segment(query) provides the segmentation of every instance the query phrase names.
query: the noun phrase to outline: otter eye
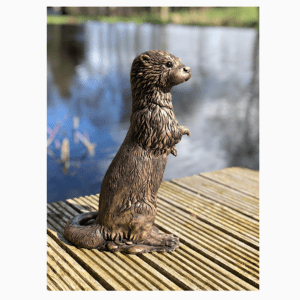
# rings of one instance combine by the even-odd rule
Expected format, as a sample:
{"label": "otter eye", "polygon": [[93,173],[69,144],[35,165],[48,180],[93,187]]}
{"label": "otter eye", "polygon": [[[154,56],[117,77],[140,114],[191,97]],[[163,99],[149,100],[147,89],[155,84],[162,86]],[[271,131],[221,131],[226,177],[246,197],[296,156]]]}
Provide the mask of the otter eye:
{"label": "otter eye", "polygon": [[166,66],[170,68],[171,67],[173,66],[172,61],[171,63],[170,61],[166,63]]}

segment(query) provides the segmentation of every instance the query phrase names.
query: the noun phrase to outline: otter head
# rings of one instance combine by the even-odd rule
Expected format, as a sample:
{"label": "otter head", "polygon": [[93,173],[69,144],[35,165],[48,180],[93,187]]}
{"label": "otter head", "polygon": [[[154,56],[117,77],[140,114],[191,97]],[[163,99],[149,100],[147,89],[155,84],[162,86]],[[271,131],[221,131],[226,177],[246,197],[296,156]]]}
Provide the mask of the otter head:
{"label": "otter head", "polygon": [[136,92],[140,93],[147,92],[151,92],[154,88],[166,93],[170,92],[171,88],[190,79],[191,75],[190,68],[182,64],[180,59],[169,53],[164,51],[158,50],[151,50],[143,53],[134,59],[131,70],[131,86],[132,92]]}

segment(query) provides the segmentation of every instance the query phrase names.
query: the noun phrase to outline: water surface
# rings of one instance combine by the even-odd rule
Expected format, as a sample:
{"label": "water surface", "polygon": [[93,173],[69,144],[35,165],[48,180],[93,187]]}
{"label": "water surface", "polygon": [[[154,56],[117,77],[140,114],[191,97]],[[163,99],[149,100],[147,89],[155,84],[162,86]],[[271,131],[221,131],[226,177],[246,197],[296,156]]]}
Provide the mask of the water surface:
{"label": "water surface", "polygon": [[[254,29],[168,25],[164,26],[148,24],[137,25],[129,23],[108,24],[99,22],[90,22],[80,25],[48,25],[47,45],[48,49],[47,96],[47,121],[48,131],[47,138],[52,141],[48,148],[47,163],[47,188],[48,202],[99,193],[102,179],[110,163],[127,133],[131,109],[130,70],[133,59],[142,52],[152,49],[161,49],[180,57],[182,62],[191,67],[192,77],[189,81],[172,89],[173,106],[180,125],[186,125],[191,130],[191,137],[184,136],[177,146],[178,156],[169,156],[163,180],[172,179],[233,166],[240,166],[258,170],[259,166],[258,69],[258,32]],[[69,158],[64,165],[64,150],[70,148]],[[92,146],[87,151],[87,145],[96,144],[93,153]]]}

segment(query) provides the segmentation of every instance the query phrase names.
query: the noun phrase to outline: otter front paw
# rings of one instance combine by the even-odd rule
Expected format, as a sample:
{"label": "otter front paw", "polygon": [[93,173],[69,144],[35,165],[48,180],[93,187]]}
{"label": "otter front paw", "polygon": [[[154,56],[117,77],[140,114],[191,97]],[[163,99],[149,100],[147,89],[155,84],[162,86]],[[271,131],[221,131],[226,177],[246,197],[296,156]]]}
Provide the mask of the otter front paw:
{"label": "otter front paw", "polygon": [[190,130],[185,126],[178,126],[183,136],[185,134],[189,136],[191,135]]}
{"label": "otter front paw", "polygon": [[173,154],[176,158],[177,154],[177,150],[175,145],[174,145],[171,150],[171,154]]}

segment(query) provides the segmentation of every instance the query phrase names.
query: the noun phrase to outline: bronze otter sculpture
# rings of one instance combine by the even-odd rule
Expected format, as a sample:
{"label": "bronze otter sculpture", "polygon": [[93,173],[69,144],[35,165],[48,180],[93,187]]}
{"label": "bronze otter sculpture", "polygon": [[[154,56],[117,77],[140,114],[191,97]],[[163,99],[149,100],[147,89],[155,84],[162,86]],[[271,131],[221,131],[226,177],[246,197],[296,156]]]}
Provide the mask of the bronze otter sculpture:
{"label": "bronze otter sculpture", "polygon": [[80,214],[68,222],[65,227],[64,234],[69,241],[79,247],[91,249],[107,250],[113,252],[119,251],[132,254],[156,251],[173,251],[179,247],[179,238],[172,235],[162,233],[153,225],[157,210],[157,192],[162,180],[169,153],[177,155],[176,145],[181,139],[184,134],[191,136],[188,127],[178,125],[173,109],[170,90],[174,86],[184,82],[191,78],[190,68],[183,65],[180,59],[164,51],[152,50],[143,53],[133,60],[130,77],[132,96],[132,111],[129,130],[119,150],[110,165],[102,182],[99,200],[99,211]]}

